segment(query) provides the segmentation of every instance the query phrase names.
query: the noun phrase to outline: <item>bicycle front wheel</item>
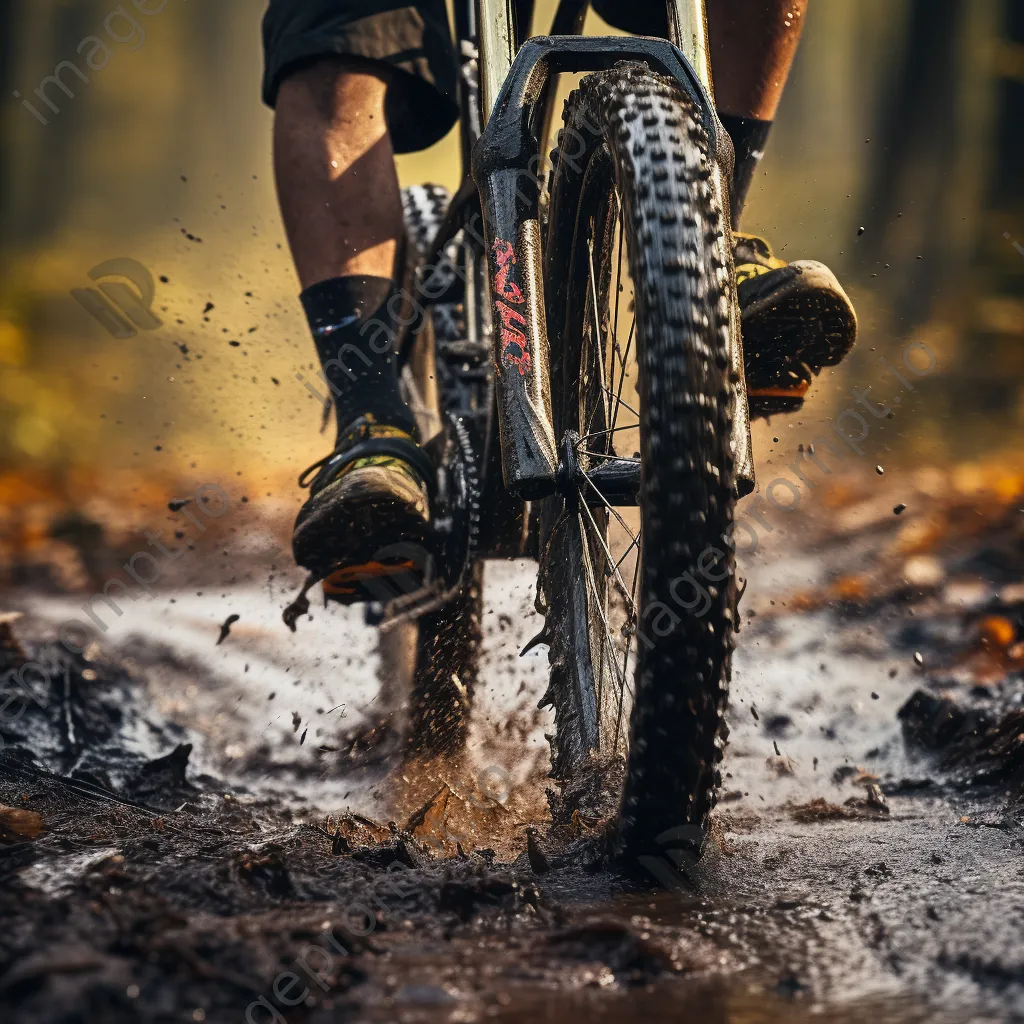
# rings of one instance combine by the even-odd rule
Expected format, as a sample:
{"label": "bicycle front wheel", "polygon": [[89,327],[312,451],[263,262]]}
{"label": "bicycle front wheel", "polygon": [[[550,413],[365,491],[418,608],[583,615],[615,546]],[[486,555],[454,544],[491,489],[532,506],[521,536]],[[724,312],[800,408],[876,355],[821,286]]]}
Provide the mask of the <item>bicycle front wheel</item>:
{"label": "bicycle front wheel", "polygon": [[658,850],[683,848],[699,856],[718,784],[735,610],[734,559],[727,541],[734,507],[734,469],[730,443],[734,395],[729,356],[737,325],[728,223],[722,212],[723,196],[698,113],[678,85],[640,65],[624,65],[585,78],[568,100],[551,171],[545,274],[551,348],[552,409],[557,438],[570,438],[583,471],[639,458],[641,482],[636,504],[616,505],[583,476],[577,494],[546,500],[541,519],[542,561],[538,601],[545,616],[552,679],[545,699],[554,705],[553,773],[567,792],[588,793],[589,805],[563,808],[603,816],[593,800],[595,772],[619,791],[615,836],[619,856],[633,862]]}

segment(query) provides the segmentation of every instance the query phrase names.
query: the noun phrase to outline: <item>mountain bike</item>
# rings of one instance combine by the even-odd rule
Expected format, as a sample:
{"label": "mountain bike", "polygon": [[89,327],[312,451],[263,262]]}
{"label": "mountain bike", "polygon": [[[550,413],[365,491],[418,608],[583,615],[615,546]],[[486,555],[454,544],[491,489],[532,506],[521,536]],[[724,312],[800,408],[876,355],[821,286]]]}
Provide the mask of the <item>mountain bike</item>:
{"label": "mountain bike", "polygon": [[[527,37],[531,8],[504,0],[456,0],[455,21],[460,59],[461,146],[466,177],[453,197],[434,185],[405,190],[405,206],[417,276],[411,295],[416,319],[402,348],[404,386],[438,470],[428,585],[384,593],[366,614],[383,629],[387,668],[409,687],[410,749],[423,754],[451,748],[464,736],[479,653],[482,565],[489,557],[534,556],[539,563],[537,606],[546,624],[534,643],[548,645],[551,681],[540,706],[553,706],[552,775],[562,788],[555,814],[566,822],[610,821],[611,849],[619,858],[700,856],[718,785],[737,598],[731,533],[734,501],[754,487],[729,215],[733,147],[714,110],[703,0],[668,0],[671,39],[581,36],[586,0],[561,0],[549,37]],[[566,101],[553,151],[545,157],[560,74],[583,75]]]}

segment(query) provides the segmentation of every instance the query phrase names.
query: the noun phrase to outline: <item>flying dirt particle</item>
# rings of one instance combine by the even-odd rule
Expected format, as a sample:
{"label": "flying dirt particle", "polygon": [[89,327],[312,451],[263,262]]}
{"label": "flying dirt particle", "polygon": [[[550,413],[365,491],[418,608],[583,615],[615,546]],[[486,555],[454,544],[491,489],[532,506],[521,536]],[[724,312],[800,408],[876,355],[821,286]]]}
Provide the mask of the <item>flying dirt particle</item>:
{"label": "flying dirt particle", "polygon": [[271,380],[274,385],[278,386],[280,385],[280,381],[276,378],[271,376]]}
{"label": "flying dirt particle", "polygon": [[781,757],[781,752],[778,746],[777,741],[773,740],[773,745],[776,755]]}
{"label": "flying dirt particle", "polygon": [[169,277],[165,275],[161,275],[159,279],[161,283],[165,283],[165,284],[169,283]]}
{"label": "flying dirt particle", "polygon": [[191,497],[187,498],[175,499],[169,502],[167,507],[170,511],[175,512],[179,511],[192,501]]}
{"label": "flying dirt particle", "polygon": [[779,438],[777,437],[773,437],[773,442],[775,443],[779,443]]}
{"label": "flying dirt particle", "polygon": [[900,515],[906,510],[907,506],[905,503],[900,503],[893,507],[893,513],[896,515]]}
{"label": "flying dirt particle", "polygon": [[766,760],[766,767],[776,778],[780,778],[784,776],[795,776],[799,764],[789,756],[780,754],[775,756],[769,756]]}
{"label": "flying dirt particle", "polygon": [[888,814],[890,810],[886,797],[880,787],[877,783],[872,783],[867,786],[867,794],[866,801],[868,806]]}
{"label": "flying dirt particle", "polygon": [[427,826],[428,830],[435,830],[444,819],[451,792],[446,782],[441,788],[428,799],[423,806],[410,815],[403,830],[409,833],[414,833],[416,829]]}
{"label": "flying dirt particle", "polygon": [[308,730],[308,728],[303,730],[299,742],[300,746],[304,744]]}
{"label": "flying dirt particle", "polygon": [[241,343],[239,341],[233,340],[228,343],[231,347],[239,347]]}
{"label": "flying dirt particle", "polygon": [[301,716],[298,712],[292,711],[292,717],[293,733],[297,732],[300,724],[301,724]]}
{"label": "flying dirt particle", "polygon": [[813,770],[816,771],[819,762],[819,758],[814,756],[812,764],[813,766]]}
{"label": "flying dirt particle", "polygon": [[915,664],[919,666],[923,666],[923,655],[919,652],[915,652],[913,657]]}
{"label": "flying dirt particle", "polygon": [[898,673],[898,669],[894,668],[889,670],[888,675],[890,679],[896,677]]}
{"label": "flying dirt particle", "polygon": [[877,692],[873,691],[871,693],[871,699],[876,700],[880,699],[880,695]]}
{"label": "flying dirt particle", "polygon": [[216,645],[220,645],[223,641],[229,635],[232,624],[240,619],[239,614],[233,614],[228,616],[224,622],[220,627],[220,634],[216,643]]}
{"label": "flying dirt particle", "polygon": [[753,717],[755,721],[760,721],[759,716],[755,705],[752,704],[750,710]]}
{"label": "flying dirt particle", "polygon": [[537,840],[536,830],[531,826],[526,829],[528,859],[532,870],[539,875],[544,874],[552,869],[547,857],[541,849]]}
{"label": "flying dirt particle", "polygon": [[866,230],[864,226],[859,226],[857,232],[858,237],[864,235],[865,231]]}
{"label": "flying dirt particle", "polygon": [[884,475],[884,470],[882,466],[880,465],[876,465],[875,470],[876,468],[876,472],[879,476]]}
{"label": "flying dirt particle", "polygon": [[784,737],[793,725],[792,718],[785,714],[772,714],[764,721],[764,729],[766,734],[770,736]]}
{"label": "flying dirt particle", "polygon": [[212,302],[208,301],[205,306],[203,310],[204,315],[208,313],[215,308],[214,304]]}

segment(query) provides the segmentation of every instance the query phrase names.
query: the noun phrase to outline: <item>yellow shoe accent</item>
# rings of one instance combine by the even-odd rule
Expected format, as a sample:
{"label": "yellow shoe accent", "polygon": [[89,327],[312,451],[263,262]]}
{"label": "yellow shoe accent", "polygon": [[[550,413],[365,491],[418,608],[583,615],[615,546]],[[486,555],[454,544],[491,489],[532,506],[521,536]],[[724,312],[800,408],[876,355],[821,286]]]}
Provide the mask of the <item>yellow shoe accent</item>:
{"label": "yellow shoe accent", "polygon": [[739,264],[735,268],[735,278],[737,287],[746,281],[758,276],[772,272],[773,268],[754,263]]}
{"label": "yellow shoe accent", "polygon": [[752,251],[758,262],[744,262],[735,264],[735,277],[737,286],[753,278],[787,266],[787,262],[776,257],[769,243],[762,237],[748,233],[734,232],[734,242],[742,242],[742,245],[734,245],[734,249]]}
{"label": "yellow shoe accent", "polygon": [[[420,476],[405,460],[390,454],[362,456],[342,468],[335,479],[340,479],[354,470],[371,466],[388,467],[404,473],[419,486],[424,485]],[[416,443],[413,435],[406,431],[392,426],[371,423],[358,429],[353,443],[378,438],[397,438]]]}

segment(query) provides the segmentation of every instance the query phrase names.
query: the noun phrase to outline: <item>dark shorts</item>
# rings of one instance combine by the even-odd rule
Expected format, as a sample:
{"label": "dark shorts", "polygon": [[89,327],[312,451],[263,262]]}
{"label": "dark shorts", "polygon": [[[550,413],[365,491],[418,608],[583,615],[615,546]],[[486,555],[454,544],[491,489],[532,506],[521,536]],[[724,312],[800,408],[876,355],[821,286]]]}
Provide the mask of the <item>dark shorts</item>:
{"label": "dark shorts", "polygon": [[[457,120],[456,85],[457,67],[444,0],[419,0],[404,6],[401,0],[271,0],[263,22],[265,61],[263,99],[273,108],[280,84],[291,71],[327,56],[357,57],[384,63],[394,70],[385,105],[395,152],[402,153],[423,149],[442,138]],[[665,34],[665,0],[595,0],[594,7],[608,22],[634,34],[659,35]]]}
{"label": "dark shorts", "polygon": [[402,153],[423,149],[444,137],[459,116],[456,98],[456,62],[444,0],[417,0],[408,6],[400,0],[271,0],[263,21],[264,62],[263,101],[273,108],[281,82],[295,69],[327,56],[357,57],[384,63],[394,70],[386,102],[386,111],[395,152]]}

